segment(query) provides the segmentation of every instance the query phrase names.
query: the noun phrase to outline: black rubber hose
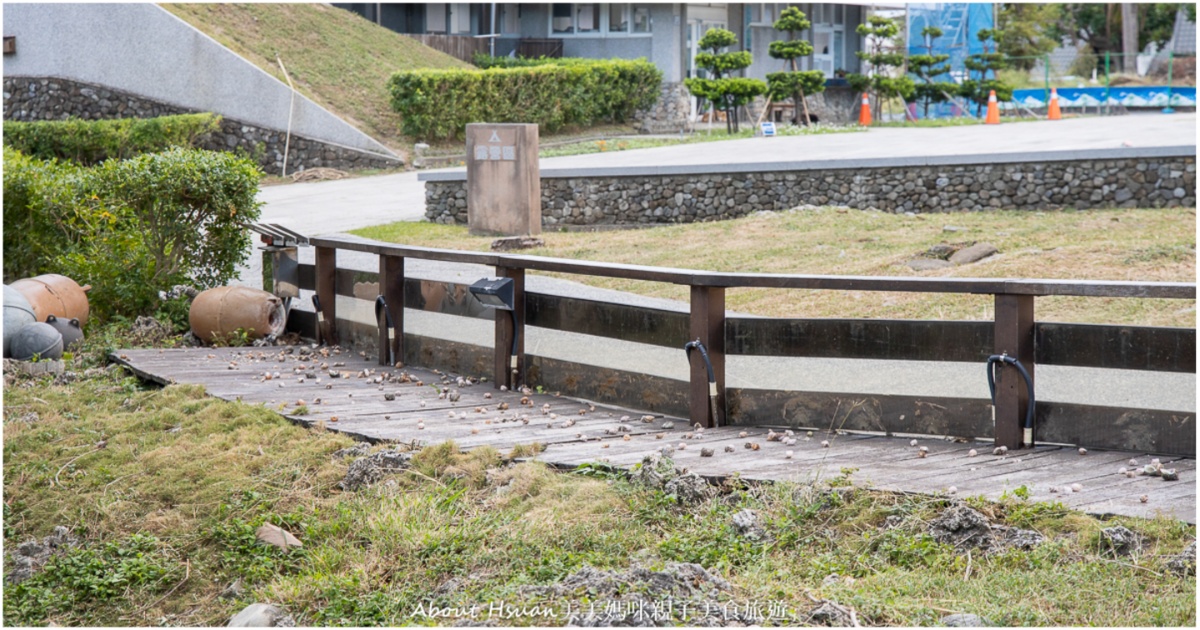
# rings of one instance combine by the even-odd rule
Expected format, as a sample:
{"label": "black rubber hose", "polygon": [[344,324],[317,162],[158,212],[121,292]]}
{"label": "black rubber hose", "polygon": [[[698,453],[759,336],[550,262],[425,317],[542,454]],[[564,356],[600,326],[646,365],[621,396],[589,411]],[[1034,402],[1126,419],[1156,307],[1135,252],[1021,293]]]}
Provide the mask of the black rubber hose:
{"label": "black rubber hose", "polygon": [[691,353],[695,349],[699,350],[706,367],[709,386],[710,409],[714,423],[719,425],[719,420],[717,400],[717,392],[715,374],[706,348],[698,339],[685,344],[684,348],[690,364]]}
{"label": "black rubber hose", "polygon": [[1006,355],[990,355],[987,360],[987,376],[992,405],[995,406],[995,363],[1004,363],[1015,366],[1024,379],[1029,397],[1029,401],[1024,425],[1024,429],[1032,429],[1036,403],[1035,395],[1031,377],[1022,364],[1017,360]]}
{"label": "black rubber hose", "polygon": [[317,325],[316,329],[317,333],[317,343],[323,343],[323,331],[321,330],[323,321],[323,316],[318,295],[314,294],[312,297],[312,301],[317,319]]}
{"label": "black rubber hose", "polygon": [[[384,296],[378,295],[375,304],[375,315],[377,323],[381,323],[392,332],[388,335],[389,341],[395,331],[395,323]],[[392,351],[391,343],[389,343],[386,352],[389,359],[388,365],[395,365],[396,361]],[[381,349],[381,354],[385,351]],[[381,315],[383,316],[381,321]]]}

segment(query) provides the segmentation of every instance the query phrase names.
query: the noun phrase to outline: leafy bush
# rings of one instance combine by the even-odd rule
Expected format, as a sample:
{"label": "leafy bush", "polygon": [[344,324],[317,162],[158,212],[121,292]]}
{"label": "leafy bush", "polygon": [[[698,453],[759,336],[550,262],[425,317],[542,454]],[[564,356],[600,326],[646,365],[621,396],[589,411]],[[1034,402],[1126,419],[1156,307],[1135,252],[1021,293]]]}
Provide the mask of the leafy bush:
{"label": "leafy bush", "polygon": [[249,250],[250,238],[243,225],[257,219],[260,205],[255,199],[261,174],[251,161],[226,153],[178,148],[121,161],[110,160],[91,168],[79,168],[53,161],[36,160],[6,148],[4,177],[5,275],[11,279],[42,272],[62,273],[95,288],[88,296],[93,313],[102,320],[114,315],[133,316],[152,312],[159,302],[158,293],[180,283],[205,288],[222,285],[234,277],[237,267]]}
{"label": "leafy bush", "polygon": [[6,146],[3,151],[3,272],[7,281],[53,271],[52,258],[66,248],[78,244],[88,232],[76,210],[75,200],[82,197],[79,191],[81,169],[70,164],[32,158]]}
{"label": "leafy bush", "polygon": [[194,146],[204,136],[220,128],[221,116],[209,113],[167,116],[147,119],[124,119],[89,121],[79,119],[31,122],[4,121],[4,143],[32,157],[63,160],[82,165],[94,165],[108,159],[127,159],[141,154],[161,151],[168,148]]}
{"label": "leafy bush", "polygon": [[635,111],[648,107],[656,101],[662,73],[647,60],[608,60],[560,59],[531,66],[482,70],[418,70],[395,73],[389,82],[393,108],[403,116],[403,133],[425,139],[464,137],[466,124],[474,122],[515,122],[536,123],[545,131],[555,131],[567,125],[587,125],[598,121],[621,122],[629,119]]}

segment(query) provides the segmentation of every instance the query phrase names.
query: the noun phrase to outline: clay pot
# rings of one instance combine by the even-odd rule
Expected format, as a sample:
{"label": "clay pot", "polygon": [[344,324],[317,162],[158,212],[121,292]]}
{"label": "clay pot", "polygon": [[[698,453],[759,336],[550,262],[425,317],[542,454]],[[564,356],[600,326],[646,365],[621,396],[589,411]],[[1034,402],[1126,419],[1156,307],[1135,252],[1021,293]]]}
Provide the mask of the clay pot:
{"label": "clay pot", "polygon": [[80,343],[84,337],[79,320],[74,318],[69,319],[58,318],[53,315],[51,315],[46,318],[46,323],[53,327],[61,334],[63,342],[63,347],[65,351],[73,351],[74,347]]}
{"label": "clay pot", "polygon": [[9,285],[4,285],[3,290],[3,357],[10,357],[10,340],[22,327],[36,322],[36,316],[27,299],[18,291]]}
{"label": "clay pot", "polygon": [[241,329],[252,339],[282,333],[286,324],[286,313],[281,299],[269,292],[242,286],[211,288],[198,294],[192,302],[189,313],[189,321],[193,334],[202,341],[227,340]]}
{"label": "clay pot", "polygon": [[87,293],[92,288],[87,285],[81,286],[70,278],[57,274],[44,274],[34,277],[19,280],[10,285],[25,296],[34,311],[37,321],[44,322],[50,314],[61,319],[78,319],[81,326],[86,325],[89,313]]}
{"label": "clay pot", "polygon": [[45,323],[33,323],[22,327],[12,338],[10,342],[10,349],[13,358],[24,361],[37,357],[44,360],[56,360],[62,358],[63,350],[63,340],[61,335],[55,328]]}

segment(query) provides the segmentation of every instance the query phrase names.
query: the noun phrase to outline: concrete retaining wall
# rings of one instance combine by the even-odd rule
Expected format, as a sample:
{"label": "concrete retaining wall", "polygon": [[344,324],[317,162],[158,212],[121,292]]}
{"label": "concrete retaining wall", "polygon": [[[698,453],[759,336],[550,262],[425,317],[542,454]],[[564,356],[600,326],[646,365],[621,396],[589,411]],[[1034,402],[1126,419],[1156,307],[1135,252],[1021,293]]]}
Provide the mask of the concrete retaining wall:
{"label": "concrete retaining wall", "polygon": [[[90,120],[122,118],[144,118],[187,113],[191,110],[139,97],[129,93],[97,85],[57,78],[4,77],[3,81],[4,119],[23,121],[60,120],[72,117]],[[324,167],[341,169],[394,168],[404,166],[400,158],[324,143],[295,134],[287,144],[285,131],[264,128],[231,118],[222,119],[221,128],[198,145],[206,149],[242,153],[253,158],[267,174],[281,174],[285,144],[288,149],[287,172],[292,173],[311,168]]]}
{"label": "concrete retaining wall", "polygon": [[[620,224],[660,224],[732,219],[760,211],[779,211],[802,205],[830,205],[895,212],[939,212],[1002,209],[1026,210],[1195,206],[1196,156],[1191,146],[1144,149],[1115,149],[1041,154],[1036,162],[1023,155],[956,156],[952,158],[843,160],[814,163],[743,165],[733,168],[682,167],[651,176],[634,175],[626,169],[596,169],[592,172],[542,170],[543,223],[545,227]],[[461,173],[429,173],[422,176],[426,183],[426,218],[441,224],[467,223],[464,177]]]}
{"label": "concrete retaining wall", "polygon": [[[290,110],[294,136],[396,159],[394,152],[307,98],[297,94],[292,110],[292,93],[288,86],[155,4],[69,4],[35,3],[4,6],[3,35],[16,37],[16,54],[4,55],[3,74],[5,78],[55,78],[99,86],[184,111],[204,111],[218,113],[241,124],[264,130],[287,130]],[[6,118],[11,105],[6,96]]]}

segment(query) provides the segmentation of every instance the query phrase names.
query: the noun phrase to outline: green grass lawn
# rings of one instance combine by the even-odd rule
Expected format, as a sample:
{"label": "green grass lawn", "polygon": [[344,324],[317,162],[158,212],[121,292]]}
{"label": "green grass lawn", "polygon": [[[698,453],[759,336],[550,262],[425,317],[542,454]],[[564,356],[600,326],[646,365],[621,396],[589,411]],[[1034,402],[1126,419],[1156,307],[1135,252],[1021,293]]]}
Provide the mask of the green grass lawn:
{"label": "green grass lawn", "polygon": [[[718,271],[842,275],[1120,280],[1194,282],[1196,218],[1194,208],[1035,212],[1019,211],[906,215],[838,208],[818,208],[752,216],[736,220],[595,233],[544,232],[545,247],[527,250],[527,254],[586,260]],[[993,318],[991,296],[940,294],[731,289],[726,293],[727,308],[744,313],[783,317],[850,317],[985,320]],[[1036,300],[1037,319],[1043,321],[1195,327],[1195,301],[1072,297],[1047,297]],[[354,231],[364,237],[412,245],[481,251],[488,250],[493,238],[468,235],[465,227],[404,222]],[[915,273],[905,264],[938,243],[968,243],[986,241],[998,247],[1000,254],[971,265]],[[561,276],[597,286],[687,301],[687,286],[580,276]]]}
{"label": "green grass lawn", "polygon": [[327,4],[307,3],[252,3],[236,4],[216,3],[212,4],[161,4],[168,10],[281,81],[287,83],[275,57],[278,52],[298,91],[391,148],[407,152],[411,145],[400,134],[400,117],[391,107],[386,82],[395,71],[425,68],[466,68],[474,66],[428,47],[413,39],[374,24],[353,13]]}
{"label": "green grass lawn", "polygon": [[[352,444],[348,438],[291,424],[268,409],[207,398],[198,386],[145,387],[119,373],[104,373],[65,385],[26,378],[6,379],[4,418],[4,542],[7,549],[66,525],[81,541],[27,581],[3,589],[6,625],[222,625],[252,601],[280,604],[302,625],[449,625],[461,614],[435,620],[414,616],[418,606],[459,607],[497,603],[554,608],[611,598],[610,594],[539,595],[535,587],[553,585],[586,567],[622,572],[636,566],[659,570],[674,562],[696,563],[732,584],[716,601],[744,605],[765,602],[802,616],[824,598],[853,609],[862,625],[934,625],[945,613],[964,612],[982,615],[1000,626],[1195,626],[1196,580],[1168,572],[1167,561],[1195,538],[1195,528],[1177,521],[1118,518],[1102,521],[1061,507],[1022,500],[1019,488],[1000,502],[963,499],[996,522],[1037,530],[1050,540],[1033,550],[969,555],[932,539],[927,524],[955,500],[949,497],[887,494],[854,487],[853,470],[824,470],[820,478],[754,487],[730,480],[712,498],[685,507],[661,490],[638,485],[601,467],[584,467],[575,474],[553,471],[538,463],[512,463],[506,454],[485,448],[461,455],[451,444],[428,447],[417,456],[412,470],[357,493],[336,488],[349,463],[331,453]],[[1107,556],[1098,531],[1120,523],[1146,538],[1142,550],[1130,556]],[[287,553],[255,542],[255,528],[268,521],[293,532],[305,546]],[[732,516],[745,508],[756,511],[767,538],[753,541],[737,533]],[[503,620],[504,625],[563,625],[563,619],[528,617]],[[247,592],[230,600],[217,597],[230,583],[240,578]],[[885,529],[889,516],[901,525]]]}

